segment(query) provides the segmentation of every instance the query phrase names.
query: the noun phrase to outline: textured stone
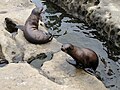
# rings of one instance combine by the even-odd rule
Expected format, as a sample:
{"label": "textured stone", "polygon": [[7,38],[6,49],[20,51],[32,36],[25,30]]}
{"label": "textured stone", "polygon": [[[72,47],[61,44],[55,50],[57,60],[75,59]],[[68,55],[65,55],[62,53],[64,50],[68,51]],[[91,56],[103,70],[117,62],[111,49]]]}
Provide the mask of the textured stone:
{"label": "textured stone", "polygon": [[75,89],[75,90],[79,89],[82,90],[80,89],[87,90],[107,90],[104,86],[101,81],[97,81],[99,80],[94,76],[88,74],[81,69],[77,69],[71,65],[67,63],[66,59],[71,59],[71,57],[66,54],[62,52],[57,52],[59,53],[54,54],[54,56],[52,60],[50,61],[45,62],[42,67],[42,69],[41,67],[43,75],[47,77],[54,82],[55,82],[61,85],[66,85]]}
{"label": "textured stone", "polygon": [[[54,89],[58,90],[65,89],[66,87],[59,85],[51,81],[42,75],[40,75],[38,71],[34,68],[33,68],[29,65],[26,63],[20,63],[18,64],[10,64],[5,67],[1,68],[0,69],[0,82],[1,80],[0,85],[1,85],[0,88],[2,90],[56,90]],[[68,90],[70,90],[69,87]]]}
{"label": "textured stone", "polygon": [[[67,59],[71,57],[60,51],[61,45],[56,39],[54,39],[50,42],[46,44],[38,45],[32,44],[27,41],[24,37],[22,30],[18,30],[18,34],[14,36],[6,30],[5,31],[4,21],[5,17],[8,17],[18,22],[18,24],[23,25],[24,25],[25,21],[29,15],[30,15],[31,11],[35,6],[32,4],[27,0],[1,0],[0,3],[0,22],[0,35],[1,33],[0,38],[1,52],[3,52],[3,56],[10,62],[14,62],[25,61],[29,60],[29,58],[34,57],[40,54],[41,53],[48,53],[50,52],[54,54],[52,60],[48,61],[43,64],[42,68],[39,68],[39,64],[38,66],[40,73],[36,69],[32,67],[28,64],[24,62],[25,63],[21,63],[15,64],[16,63],[11,63],[4,67],[0,68],[0,89],[3,90],[52,90],[62,90],[60,89],[67,90],[97,90],[95,89],[102,90],[106,90],[105,86],[102,83],[102,82],[97,79],[93,76],[90,75],[82,70],[78,70],[66,62],[66,58]],[[47,31],[47,30],[44,25],[39,27],[43,29],[41,30]],[[43,22],[39,22],[42,23],[43,25]]]}
{"label": "textured stone", "polygon": [[[77,18],[78,18],[83,21],[87,23],[90,26],[94,27],[99,31],[97,32],[101,34],[100,35],[105,37],[106,40],[112,41],[115,46],[120,47],[120,37],[119,33],[120,29],[120,4],[119,6],[120,1],[118,0],[100,0],[100,3],[96,5],[95,2],[98,0],[47,0],[45,1],[50,1],[56,4],[65,10],[68,14],[72,15]],[[84,2],[87,1],[87,3]]]}

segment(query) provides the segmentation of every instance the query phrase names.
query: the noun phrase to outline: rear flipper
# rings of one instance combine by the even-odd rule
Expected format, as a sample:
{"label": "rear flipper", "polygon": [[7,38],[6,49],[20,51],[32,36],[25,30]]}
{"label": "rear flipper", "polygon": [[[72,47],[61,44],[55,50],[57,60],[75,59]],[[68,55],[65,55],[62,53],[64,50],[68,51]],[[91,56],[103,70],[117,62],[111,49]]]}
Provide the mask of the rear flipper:
{"label": "rear flipper", "polygon": [[67,59],[66,61],[70,64],[77,68],[78,69],[82,69],[89,74],[97,77],[98,79],[99,77],[96,73],[96,71],[91,68],[84,68],[82,64],[78,63],[74,60]]}
{"label": "rear flipper", "polygon": [[82,64],[76,62],[75,60],[67,59],[66,61],[70,64],[77,68],[78,70],[79,68],[82,69],[83,68]]}
{"label": "rear flipper", "polygon": [[96,75],[94,70],[91,68],[84,68],[83,70],[91,75],[95,76]]}
{"label": "rear flipper", "polygon": [[16,29],[17,28],[23,31],[25,30],[25,26],[23,25],[16,25]]}

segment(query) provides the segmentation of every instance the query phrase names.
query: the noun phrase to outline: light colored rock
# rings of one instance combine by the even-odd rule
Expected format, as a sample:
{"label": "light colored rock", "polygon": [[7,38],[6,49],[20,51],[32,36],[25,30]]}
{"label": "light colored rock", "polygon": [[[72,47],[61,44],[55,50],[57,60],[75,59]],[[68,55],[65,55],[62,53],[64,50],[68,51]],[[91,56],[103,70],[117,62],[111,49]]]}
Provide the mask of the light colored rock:
{"label": "light colored rock", "polygon": [[57,52],[59,53],[56,53],[51,61],[49,61],[45,62],[43,66],[42,67],[43,75],[47,76],[49,79],[57,83],[62,85],[66,85],[70,87],[77,89],[75,90],[79,89],[82,90],[80,89],[87,90],[107,90],[104,86],[100,80],[99,82],[97,78],[96,80],[96,77],[90,75],[83,71],[84,70],[77,69],[71,65],[67,63],[66,59],[70,59],[71,57],[66,54],[62,52]]}
{"label": "light colored rock", "polygon": [[[23,33],[21,30],[18,30],[18,34],[13,38],[11,34],[5,30],[3,23],[4,23],[4,18],[7,17],[11,18],[14,20],[18,20],[16,21],[20,24],[24,24],[26,19],[30,15],[31,11],[34,7],[34,5],[29,2],[27,1],[29,0],[1,0],[0,3],[0,11],[7,11],[7,13],[2,13],[0,16],[0,22],[1,20],[0,27],[0,45],[1,43],[3,53],[6,59],[10,61],[8,62],[12,62],[13,57],[18,56],[24,55],[24,60],[28,60],[31,56],[36,56],[37,54],[50,52],[54,52],[53,60],[45,62],[43,66],[40,71],[41,74],[39,74],[39,72],[26,63],[21,63],[15,64],[11,63],[6,66],[2,68],[0,68],[0,89],[3,90],[51,90],[62,90],[60,89],[67,90],[97,90],[95,89],[102,90],[106,90],[105,86],[98,80],[93,76],[92,76],[81,70],[78,70],[66,62],[66,58],[71,58],[66,54],[62,52],[54,53],[60,50],[61,44],[55,39],[54,39],[50,42],[46,44],[40,45],[31,44],[24,38]],[[41,26],[38,28],[44,28],[45,31],[46,29],[47,28]]]}
{"label": "light colored rock", "polygon": [[[54,3],[62,8],[69,14],[80,19],[80,20],[85,22],[90,26],[95,27],[98,31],[98,32],[101,36],[105,37],[105,39],[109,41],[109,40],[113,42],[113,44],[120,48],[120,38],[119,40],[120,35],[118,34],[120,30],[120,1],[118,0],[99,0],[101,2],[97,5],[94,5],[94,2],[98,0],[46,0],[46,1],[50,1]],[[83,3],[86,1],[87,1],[87,3]]]}
{"label": "light colored rock", "polygon": [[[5,67],[1,68],[0,69],[0,90],[58,90],[67,89],[67,88],[66,86],[62,86],[55,83],[51,81],[42,75],[40,75],[38,71],[34,68],[33,68],[29,65],[26,63],[21,63],[17,64],[10,64]],[[72,90],[73,89],[69,89],[69,87],[68,90]]]}
{"label": "light colored rock", "polygon": [[[35,45],[28,42],[24,37],[22,30],[19,30],[17,36],[16,34],[15,38],[12,38],[12,35],[4,29],[3,24],[4,26],[4,18],[7,17],[8,17],[14,20],[17,20],[18,23],[24,25],[24,24],[26,20],[30,14],[32,10],[35,6],[26,0],[24,1],[22,0],[18,2],[17,1],[13,1],[13,3],[11,0],[5,3],[2,4],[5,5],[7,4],[7,8],[5,9],[11,10],[14,8],[9,8],[13,5],[15,9],[20,3],[20,6],[22,2],[22,6],[23,4],[22,9],[23,7],[23,5],[25,9],[23,9],[21,10],[19,7],[18,11],[14,11],[14,10],[5,14],[2,14],[1,18],[0,16],[1,23],[0,27],[1,29],[0,33],[1,33],[0,40],[0,44],[2,45],[2,50],[7,60],[10,60],[8,61],[12,62],[12,58],[20,54],[24,53],[24,60],[29,60],[27,59],[31,57],[32,56],[36,56],[37,54],[49,52],[55,52],[59,50],[60,50],[60,48],[61,44],[59,43],[54,39],[50,42],[46,44],[40,45]],[[46,28],[43,26],[38,27],[41,28],[46,31]],[[26,8],[26,5],[25,7],[24,4],[28,4],[29,7]],[[43,23],[42,21],[41,23]],[[13,53],[14,51],[14,55]],[[12,4],[9,4],[10,3]]]}

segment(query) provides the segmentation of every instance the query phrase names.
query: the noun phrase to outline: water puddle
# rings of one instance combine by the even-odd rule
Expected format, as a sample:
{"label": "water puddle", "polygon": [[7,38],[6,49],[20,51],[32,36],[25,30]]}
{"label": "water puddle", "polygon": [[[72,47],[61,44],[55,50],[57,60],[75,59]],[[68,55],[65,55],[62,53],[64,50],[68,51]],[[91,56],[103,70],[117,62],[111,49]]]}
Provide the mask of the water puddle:
{"label": "water puddle", "polygon": [[[105,86],[111,90],[120,90],[120,55],[117,47],[113,46],[111,42],[106,41],[104,37],[102,37],[97,33],[96,29],[93,29],[87,26],[83,23],[76,19],[68,15],[62,10],[56,6],[50,3],[45,2],[44,4],[47,6],[47,10],[46,11],[43,15],[43,20],[46,26],[49,30],[49,32],[50,32],[55,35],[55,37],[59,42],[64,43],[71,43],[77,46],[81,47],[85,47],[89,48],[93,50],[98,54],[99,58],[99,65],[97,69],[97,73],[99,74],[100,78],[105,85]],[[41,62],[38,60],[36,60],[36,63]],[[39,65],[38,66],[39,68]]]}

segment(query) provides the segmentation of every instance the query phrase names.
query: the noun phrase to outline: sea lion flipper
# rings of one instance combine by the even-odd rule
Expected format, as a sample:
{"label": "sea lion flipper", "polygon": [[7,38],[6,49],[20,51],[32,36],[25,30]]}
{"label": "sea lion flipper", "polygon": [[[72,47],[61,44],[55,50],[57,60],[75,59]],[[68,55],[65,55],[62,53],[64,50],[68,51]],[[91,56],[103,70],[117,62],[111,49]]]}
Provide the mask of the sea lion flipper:
{"label": "sea lion flipper", "polygon": [[17,28],[23,31],[25,30],[25,26],[23,25],[16,25],[16,29]]}
{"label": "sea lion flipper", "polygon": [[66,61],[70,64],[77,68],[77,69],[82,68],[82,65],[77,63],[75,60],[67,59]]}
{"label": "sea lion flipper", "polygon": [[74,66],[76,65],[76,61],[75,60],[67,59],[65,60],[70,64]]}
{"label": "sea lion flipper", "polygon": [[91,75],[95,76],[93,75],[95,75],[95,71],[91,68],[84,68],[84,72],[85,71]]}

